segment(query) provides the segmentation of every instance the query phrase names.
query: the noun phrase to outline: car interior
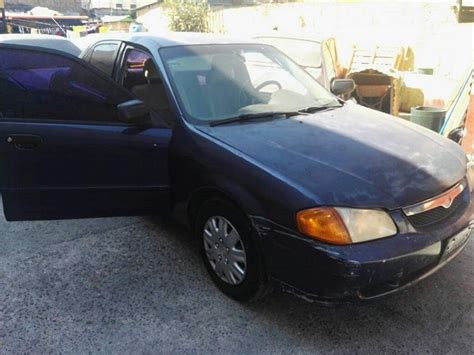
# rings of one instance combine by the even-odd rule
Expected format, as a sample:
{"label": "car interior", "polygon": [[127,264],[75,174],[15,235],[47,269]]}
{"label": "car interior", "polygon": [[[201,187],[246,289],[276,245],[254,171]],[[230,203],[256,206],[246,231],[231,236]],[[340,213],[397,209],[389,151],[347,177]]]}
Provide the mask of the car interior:
{"label": "car interior", "polygon": [[257,103],[265,103],[265,98],[258,94],[252,84],[248,70],[243,59],[236,55],[226,54],[217,54],[212,57],[211,66],[208,70],[189,70],[176,72],[174,75],[177,88],[187,110],[197,117],[222,117],[234,114],[243,107]]}
{"label": "car interior", "polygon": [[141,51],[133,49],[127,53],[124,66],[122,85],[134,95],[138,99],[144,102],[152,112],[152,121],[158,121],[163,120],[168,123],[171,118],[170,107],[164,84],[160,73],[150,55]]}
{"label": "car interior", "polygon": [[[308,107],[315,104],[314,98],[309,94],[308,89],[299,83],[291,74],[281,67],[273,60],[260,53],[251,51],[245,52],[230,51],[180,57],[170,63],[169,67],[171,78],[179,98],[187,113],[195,119],[208,121],[218,119],[233,117],[244,114],[252,114],[271,111],[288,111],[292,106],[299,107]],[[162,116],[166,123],[171,123],[167,120],[172,118],[170,107],[162,77],[150,54],[136,49],[130,49],[126,56],[123,67],[122,85],[148,106],[154,115]]]}
{"label": "car interior", "polygon": [[169,110],[169,103],[166,94],[164,85],[161,76],[156,67],[152,59],[147,59],[143,65],[142,74],[146,82],[140,85],[136,85],[132,87],[131,92],[139,99],[146,103],[152,110],[160,111]]}
{"label": "car interior", "polygon": [[178,97],[185,110],[190,117],[198,121],[210,121],[231,118],[249,114],[261,114],[267,112],[292,112],[297,109],[321,105],[325,105],[335,100],[321,86],[309,80],[309,76],[297,65],[282,58],[278,51],[274,53],[272,49],[262,50],[255,48],[245,48],[241,46],[230,46],[215,48],[210,46],[193,49],[170,49],[164,52],[165,64],[169,71],[171,81]]}

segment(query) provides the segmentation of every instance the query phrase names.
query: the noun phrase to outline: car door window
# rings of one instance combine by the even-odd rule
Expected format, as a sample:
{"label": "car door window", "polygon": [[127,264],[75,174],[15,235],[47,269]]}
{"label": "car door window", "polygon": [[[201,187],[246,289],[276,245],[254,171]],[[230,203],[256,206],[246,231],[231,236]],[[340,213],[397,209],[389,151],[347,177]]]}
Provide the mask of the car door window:
{"label": "car door window", "polygon": [[125,88],[131,92],[133,91],[134,87],[146,84],[147,82],[144,73],[144,65],[147,60],[151,60],[152,58],[150,54],[140,50],[134,49],[128,49],[125,54],[122,66],[122,84]]}
{"label": "car door window", "polygon": [[115,42],[108,43],[103,43],[95,46],[90,56],[89,63],[102,71],[109,76],[112,76],[116,57],[119,45],[119,43]]}
{"label": "car door window", "polygon": [[173,121],[173,117],[170,111],[170,106],[161,72],[160,72],[153,59],[152,55],[145,51],[134,48],[129,48],[125,53],[124,59],[122,63],[122,76],[121,80],[123,87],[127,89],[132,95],[146,104],[152,112],[151,116],[154,124],[159,126],[163,123],[167,126],[171,126]]}
{"label": "car door window", "polygon": [[132,99],[132,95],[115,84],[113,81],[79,60],[53,51],[31,50],[23,48],[0,47],[0,118],[37,119],[46,120],[101,122],[114,122],[118,121],[117,105]]}

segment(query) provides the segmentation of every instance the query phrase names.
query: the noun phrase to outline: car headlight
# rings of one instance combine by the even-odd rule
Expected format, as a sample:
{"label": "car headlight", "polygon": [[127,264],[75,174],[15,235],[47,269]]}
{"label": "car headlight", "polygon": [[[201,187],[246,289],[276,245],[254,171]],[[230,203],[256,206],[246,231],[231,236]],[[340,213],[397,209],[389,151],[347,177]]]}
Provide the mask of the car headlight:
{"label": "car headlight", "polygon": [[341,207],[326,207],[322,208],[314,208],[297,212],[297,225],[300,232],[305,235],[317,240],[331,244],[345,245],[383,238],[395,235],[398,231],[396,226],[391,217],[386,212],[379,210],[361,209],[357,209]]}

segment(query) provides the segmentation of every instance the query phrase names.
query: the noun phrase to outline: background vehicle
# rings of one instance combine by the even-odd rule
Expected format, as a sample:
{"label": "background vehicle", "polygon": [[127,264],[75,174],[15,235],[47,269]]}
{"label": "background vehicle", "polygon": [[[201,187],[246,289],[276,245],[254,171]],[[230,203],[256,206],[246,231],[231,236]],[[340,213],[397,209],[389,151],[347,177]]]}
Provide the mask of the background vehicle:
{"label": "background vehicle", "polygon": [[[291,58],[307,71],[320,83],[329,91],[334,91],[334,87],[343,83],[342,79],[345,77],[344,70],[339,63],[335,39],[334,38],[322,39],[316,39],[310,36],[300,36],[296,37],[271,35],[261,35],[254,38],[260,42],[275,46]],[[345,85],[349,85],[347,81]]]}
{"label": "background vehicle", "polygon": [[10,44],[14,44],[52,49],[62,51],[69,54],[76,56],[80,56],[81,50],[74,43],[67,39],[62,37],[49,35],[13,34],[4,34],[0,36],[0,43]]}

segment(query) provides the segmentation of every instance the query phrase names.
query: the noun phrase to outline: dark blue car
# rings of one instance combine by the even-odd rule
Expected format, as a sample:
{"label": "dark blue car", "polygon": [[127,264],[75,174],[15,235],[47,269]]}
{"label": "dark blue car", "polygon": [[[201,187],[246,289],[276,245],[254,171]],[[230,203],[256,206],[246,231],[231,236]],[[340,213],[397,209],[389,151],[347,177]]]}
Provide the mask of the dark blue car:
{"label": "dark blue car", "polygon": [[[432,132],[396,118],[343,101],[327,91],[294,62],[272,46],[201,34],[171,34],[167,37],[137,34],[114,37],[97,37],[80,59],[62,52],[28,45],[0,44],[0,182],[5,214],[8,221],[135,215],[170,214],[186,222],[199,239],[204,262],[214,282],[226,294],[242,302],[262,298],[271,285],[279,284],[286,290],[320,302],[342,302],[374,298],[401,290],[435,272],[458,254],[468,242],[474,217],[472,169],[467,169],[467,158],[458,145]],[[337,95],[352,89],[349,82],[335,82],[332,89]]]}

